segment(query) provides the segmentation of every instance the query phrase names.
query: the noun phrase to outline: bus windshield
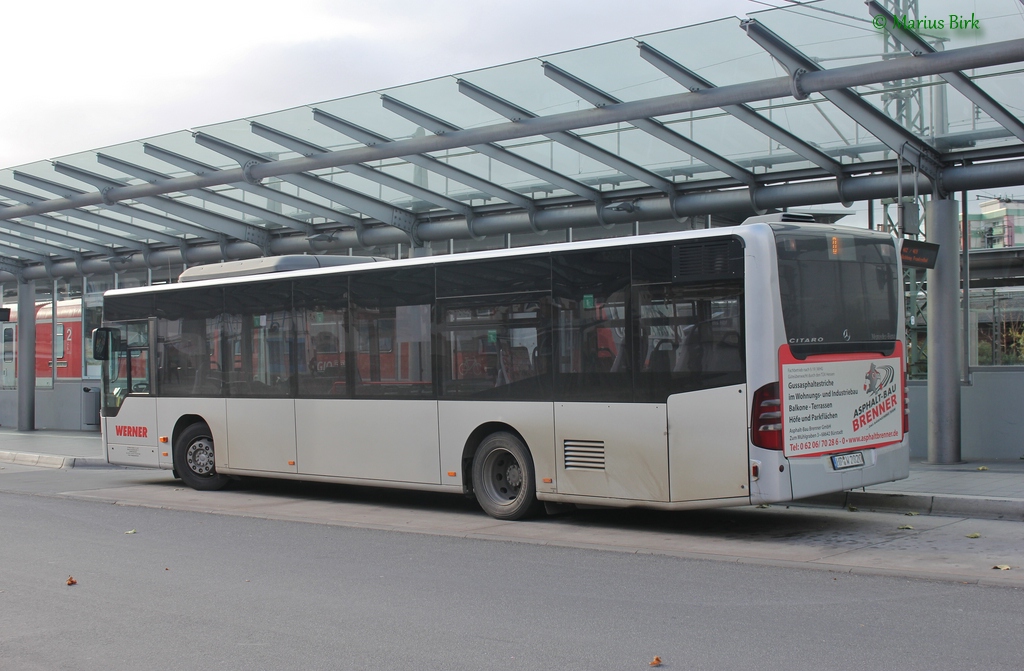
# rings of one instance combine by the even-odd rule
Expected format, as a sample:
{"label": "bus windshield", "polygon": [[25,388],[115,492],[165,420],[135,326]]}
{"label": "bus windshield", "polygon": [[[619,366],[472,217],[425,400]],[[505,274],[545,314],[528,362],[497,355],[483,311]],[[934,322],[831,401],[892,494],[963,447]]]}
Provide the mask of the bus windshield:
{"label": "bus windshield", "polygon": [[899,308],[897,251],[891,238],[880,234],[846,230],[812,231],[779,225],[775,230],[781,300],[787,340],[794,355],[834,351],[876,351],[891,352],[897,337]]}

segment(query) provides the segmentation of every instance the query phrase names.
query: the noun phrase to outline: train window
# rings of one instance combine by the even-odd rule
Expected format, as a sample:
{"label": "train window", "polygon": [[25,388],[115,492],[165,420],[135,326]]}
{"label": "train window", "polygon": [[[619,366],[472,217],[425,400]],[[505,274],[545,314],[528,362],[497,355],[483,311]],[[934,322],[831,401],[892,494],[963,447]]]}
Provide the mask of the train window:
{"label": "train window", "polygon": [[3,330],[3,361],[6,363],[13,363],[14,359],[14,327],[5,327]]}

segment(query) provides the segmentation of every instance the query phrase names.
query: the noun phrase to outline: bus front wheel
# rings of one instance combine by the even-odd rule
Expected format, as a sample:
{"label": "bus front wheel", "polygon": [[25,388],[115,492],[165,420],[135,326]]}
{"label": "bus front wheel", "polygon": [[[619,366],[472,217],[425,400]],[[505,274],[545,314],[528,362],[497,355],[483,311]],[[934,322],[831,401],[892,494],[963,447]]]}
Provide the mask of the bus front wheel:
{"label": "bus front wheel", "polygon": [[205,424],[196,423],[188,427],[180,434],[175,442],[173,454],[174,469],[186,485],[198,490],[215,490],[223,488],[229,480],[226,476],[216,473],[214,457],[214,445],[211,432]]}
{"label": "bus front wheel", "polygon": [[519,438],[508,432],[498,432],[488,436],[477,448],[473,461],[473,486],[475,495],[482,509],[493,518],[504,520],[517,520],[537,513],[541,505],[536,497],[536,483],[532,459],[527,448]]}

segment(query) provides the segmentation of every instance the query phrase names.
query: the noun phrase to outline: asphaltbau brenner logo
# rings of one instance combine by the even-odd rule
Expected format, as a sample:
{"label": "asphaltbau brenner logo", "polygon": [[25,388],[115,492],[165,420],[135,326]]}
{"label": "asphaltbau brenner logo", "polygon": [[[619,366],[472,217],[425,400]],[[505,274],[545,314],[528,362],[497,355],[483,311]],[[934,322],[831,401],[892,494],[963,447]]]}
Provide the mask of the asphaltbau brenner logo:
{"label": "asphaltbau brenner logo", "polygon": [[869,398],[854,411],[852,421],[852,427],[854,432],[874,426],[881,420],[889,416],[897,409],[899,401],[895,381],[895,368],[889,365],[877,366],[873,362],[865,376],[864,388]]}
{"label": "asphaltbau brenner logo", "polygon": [[893,367],[889,365],[884,365],[880,368],[872,362],[868,371],[865,375],[864,391],[870,396],[875,395],[891,384],[895,376],[895,371]]}

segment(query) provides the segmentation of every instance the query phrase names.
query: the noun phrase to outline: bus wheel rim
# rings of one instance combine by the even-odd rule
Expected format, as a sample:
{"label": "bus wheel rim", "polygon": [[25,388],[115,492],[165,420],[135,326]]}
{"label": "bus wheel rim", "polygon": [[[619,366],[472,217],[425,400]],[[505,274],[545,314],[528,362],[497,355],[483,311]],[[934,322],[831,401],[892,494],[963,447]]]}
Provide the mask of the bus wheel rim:
{"label": "bus wheel rim", "polygon": [[514,502],[518,498],[523,482],[523,475],[522,468],[515,456],[508,451],[499,449],[488,455],[485,461],[483,470],[485,475],[484,490],[489,499],[499,504],[508,505]]}
{"label": "bus wheel rim", "polygon": [[191,443],[186,452],[186,461],[191,471],[199,475],[207,476],[211,474],[214,466],[213,453],[213,445],[208,439],[202,438]]}

